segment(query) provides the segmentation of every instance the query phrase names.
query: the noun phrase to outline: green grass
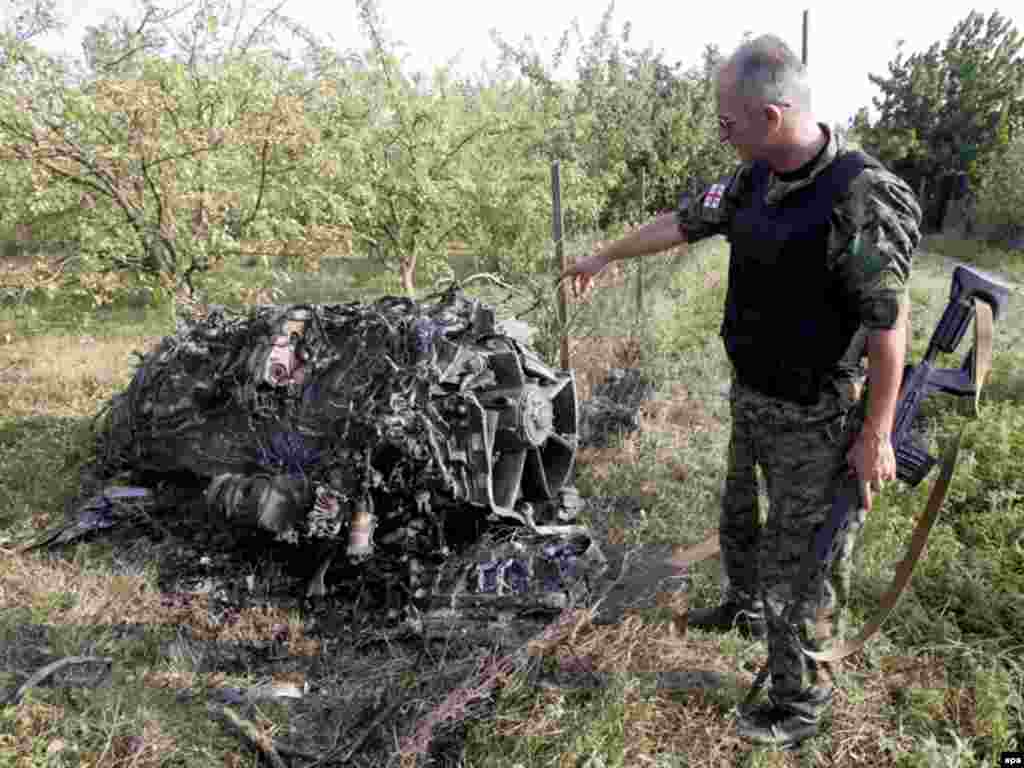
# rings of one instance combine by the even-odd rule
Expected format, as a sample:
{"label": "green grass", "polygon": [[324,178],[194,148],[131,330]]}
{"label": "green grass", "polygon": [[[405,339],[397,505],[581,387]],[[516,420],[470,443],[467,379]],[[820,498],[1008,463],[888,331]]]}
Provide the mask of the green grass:
{"label": "green grass", "polygon": [[984,242],[947,235],[930,235],[925,237],[921,245],[922,250],[940,254],[946,257],[971,264],[983,269],[1000,272],[1019,282],[1024,278],[1024,252],[1007,250]]}
{"label": "green grass", "polygon": [[521,727],[511,732],[495,732],[481,726],[471,729],[466,747],[469,754],[475,755],[471,764],[480,768],[496,768],[518,764],[526,766],[557,765],[602,765],[608,768],[623,767],[625,698],[629,681],[622,675],[611,678],[606,686],[587,691],[555,692],[539,696],[533,688],[522,684],[510,686],[501,694],[501,713]]}
{"label": "green grass", "polygon": [[[0,539],[6,566],[0,568],[0,647],[16,626],[46,625],[53,655],[95,650],[118,658],[109,684],[95,691],[44,688],[33,691],[22,706],[0,709],[0,766],[117,764],[113,758],[141,743],[160,747],[139,757],[137,765],[223,765],[240,743],[210,721],[203,708],[178,702],[172,690],[137,684],[151,673],[196,674],[183,655],[177,662],[163,657],[170,635],[158,626],[141,638],[115,641],[106,629],[67,622],[101,598],[103,579],[116,588],[112,550],[101,544],[84,545],[62,566],[16,555],[11,544],[59,518],[76,489],[91,447],[90,416],[130,377],[132,351],[173,330],[168,310],[137,295],[100,310],[59,296],[0,307],[0,385]],[[847,749],[870,750],[871,764],[916,767],[989,765],[1024,730],[1024,596],[1024,329],[1017,292],[996,332],[994,363],[978,420],[948,398],[934,398],[925,409],[927,436],[935,453],[963,428],[965,437],[950,494],[910,587],[877,639],[844,671],[847,713],[869,713],[868,741],[839,720],[797,756],[737,746],[731,765],[829,765]],[[724,297],[727,256],[723,241],[711,241],[682,259],[658,257],[645,261],[643,309],[636,308],[636,264],[627,265],[624,283],[598,291],[591,302],[573,307],[573,335],[635,336],[641,344],[641,364],[671,416],[601,454],[581,456],[577,482],[585,495],[635,496],[644,508],[638,519],[614,521],[627,543],[693,544],[716,528],[728,437],[728,363],[717,334]],[[520,676],[503,685],[492,717],[469,726],[465,755],[467,766],[620,766],[634,751],[700,723],[729,732],[729,713],[739,694],[724,692],[717,701],[661,696],[624,671],[608,687],[591,692],[551,692]],[[935,475],[915,490],[893,484],[877,497],[858,554],[851,622],[857,626],[870,616],[891,579]],[[277,301],[349,301],[398,292],[392,276],[347,260],[315,276],[238,268],[210,287],[210,299],[239,303],[239,286],[280,289]],[[948,296],[951,267],[936,255],[918,256],[912,283],[912,360],[919,359]],[[902,695],[880,671],[886,657],[933,655],[948,671],[948,690],[967,691],[974,712],[969,727],[953,717],[942,689],[907,687]],[[1024,260],[969,243],[929,239],[927,248],[1024,280]],[[739,668],[754,666],[760,647],[734,636],[694,636],[688,641]],[[691,603],[701,605],[718,599],[718,564],[709,561],[695,568]],[[658,754],[662,766],[714,764],[709,752]],[[555,326],[544,320],[542,343],[552,348]],[[34,581],[16,572],[21,566],[41,569]],[[287,714],[267,711],[268,722],[287,723]],[[569,255],[588,251],[594,243],[580,242]],[[155,590],[150,574],[139,581]],[[537,316],[553,317],[548,305]]]}

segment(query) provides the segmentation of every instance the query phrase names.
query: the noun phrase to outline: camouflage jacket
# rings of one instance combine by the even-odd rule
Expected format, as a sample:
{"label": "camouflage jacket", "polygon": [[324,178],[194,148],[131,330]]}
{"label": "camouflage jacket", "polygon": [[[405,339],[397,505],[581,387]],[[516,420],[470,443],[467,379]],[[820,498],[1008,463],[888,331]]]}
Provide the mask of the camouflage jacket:
{"label": "camouflage jacket", "polygon": [[[832,269],[836,270],[861,309],[861,326],[870,329],[888,329],[894,326],[897,308],[909,302],[907,287],[913,254],[920,240],[921,210],[914,194],[904,181],[884,168],[870,167],[860,173],[851,184],[847,194],[834,202],[827,252],[823,254]],[[750,164],[743,164],[730,175],[692,199],[683,199],[676,212],[680,228],[688,243],[718,234],[728,234],[732,214],[743,201],[750,174]],[[776,204],[790,193],[811,183],[819,173],[843,153],[852,151],[825,126],[820,126],[829,136],[828,143],[808,175],[795,181],[786,181],[773,174],[766,193],[766,203]],[[867,335],[858,334],[858,343],[863,346]]]}

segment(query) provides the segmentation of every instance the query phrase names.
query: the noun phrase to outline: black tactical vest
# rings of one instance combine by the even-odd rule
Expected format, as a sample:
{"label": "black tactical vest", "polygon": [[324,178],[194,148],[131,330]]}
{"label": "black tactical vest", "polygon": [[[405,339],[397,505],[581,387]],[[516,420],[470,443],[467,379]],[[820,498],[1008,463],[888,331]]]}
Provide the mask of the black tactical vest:
{"label": "black tactical vest", "polygon": [[824,384],[836,373],[836,367],[860,324],[857,298],[843,289],[838,276],[827,268],[826,260],[831,214],[836,203],[861,171],[877,162],[859,152],[852,151],[839,156],[807,186],[787,194],[778,204],[770,205],[764,201],[771,170],[766,165],[754,163],[744,199],[738,201],[728,232],[731,248],[726,305],[721,334],[740,383],[767,395],[806,405],[817,403]]}

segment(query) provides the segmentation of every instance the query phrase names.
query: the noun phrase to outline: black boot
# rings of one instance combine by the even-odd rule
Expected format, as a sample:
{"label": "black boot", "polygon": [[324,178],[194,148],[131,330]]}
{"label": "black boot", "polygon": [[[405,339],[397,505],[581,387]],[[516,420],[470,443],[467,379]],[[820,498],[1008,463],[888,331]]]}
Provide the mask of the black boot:
{"label": "black boot", "polygon": [[711,608],[689,610],[687,622],[688,627],[711,632],[727,632],[735,627],[747,638],[762,639],[766,634],[766,625],[761,601],[742,601],[730,598],[721,604]]}
{"label": "black boot", "polygon": [[792,747],[807,739],[817,735],[823,717],[830,707],[833,696],[833,687],[814,686],[803,691],[799,695],[786,699],[769,694],[769,701],[740,716],[737,725],[737,732],[740,737],[752,742],[784,748]]}

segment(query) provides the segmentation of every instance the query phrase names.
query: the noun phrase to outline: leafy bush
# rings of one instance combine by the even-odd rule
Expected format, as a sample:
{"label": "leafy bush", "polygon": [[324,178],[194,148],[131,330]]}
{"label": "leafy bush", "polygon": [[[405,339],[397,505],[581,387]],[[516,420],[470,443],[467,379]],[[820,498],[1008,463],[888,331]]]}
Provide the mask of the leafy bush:
{"label": "leafy bush", "polygon": [[999,157],[987,167],[982,183],[977,195],[977,214],[979,231],[991,240],[1007,241],[1024,235],[1024,134],[1017,137]]}

